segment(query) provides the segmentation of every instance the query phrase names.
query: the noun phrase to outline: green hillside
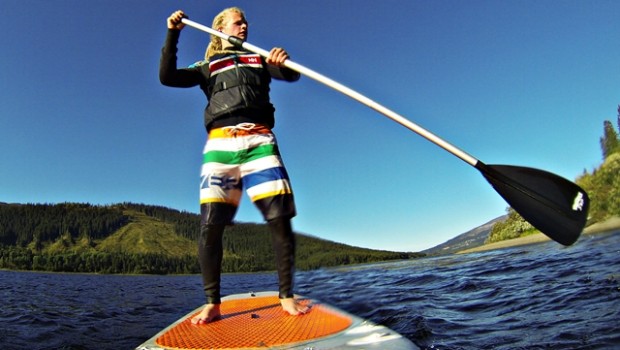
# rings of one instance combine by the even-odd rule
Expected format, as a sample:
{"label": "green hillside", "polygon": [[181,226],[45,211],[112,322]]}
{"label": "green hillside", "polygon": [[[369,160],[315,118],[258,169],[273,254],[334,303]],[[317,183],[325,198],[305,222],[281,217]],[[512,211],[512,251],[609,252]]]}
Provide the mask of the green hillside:
{"label": "green hillside", "polygon": [[196,249],[195,241],[188,238],[182,237],[176,234],[175,227],[173,223],[163,221],[134,210],[127,210],[123,213],[130,217],[131,221],[111,235],[102,240],[97,246],[98,250],[111,253],[120,252],[131,254],[142,254],[155,253],[170,257],[176,257],[185,255]]}
{"label": "green hillside", "polygon": [[[65,203],[61,204],[0,204],[0,268],[28,270],[71,272],[120,273],[199,273],[196,242],[199,232],[199,215],[161,207],[127,203],[108,206],[95,206],[88,204]],[[275,269],[270,233],[267,225],[246,223],[236,223],[225,230],[223,272],[246,272],[269,271]],[[300,271],[324,267],[418,257],[423,254],[381,251],[359,248],[298,234],[297,267]]]}

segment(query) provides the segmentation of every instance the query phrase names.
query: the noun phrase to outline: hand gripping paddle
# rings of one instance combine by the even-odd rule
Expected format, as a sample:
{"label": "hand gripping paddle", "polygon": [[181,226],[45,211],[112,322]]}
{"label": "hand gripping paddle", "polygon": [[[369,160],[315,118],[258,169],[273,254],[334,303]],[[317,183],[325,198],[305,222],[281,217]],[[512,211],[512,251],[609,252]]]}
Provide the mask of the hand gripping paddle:
{"label": "hand gripping paddle", "polygon": [[[305,75],[342,93],[373,109],[448,151],[478,170],[515,211],[539,230],[555,241],[567,246],[577,241],[587,221],[589,202],[589,198],[586,192],[576,184],[557,175],[538,169],[507,165],[488,165],[484,163],[393,111],[349,88],[312,70],[290,60],[285,60],[284,66]],[[233,36],[228,35],[183,17],[182,23],[224,39],[236,46],[258,54],[267,58],[269,52]]]}

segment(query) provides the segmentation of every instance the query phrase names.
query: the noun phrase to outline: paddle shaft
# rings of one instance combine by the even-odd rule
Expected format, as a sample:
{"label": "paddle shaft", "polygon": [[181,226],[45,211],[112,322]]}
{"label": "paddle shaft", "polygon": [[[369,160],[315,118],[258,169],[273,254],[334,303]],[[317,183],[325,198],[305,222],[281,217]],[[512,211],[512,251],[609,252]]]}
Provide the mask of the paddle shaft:
{"label": "paddle shaft", "polygon": [[[564,245],[571,245],[577,240],[587,220],[589,201],[587,193],[577,185],[554,174],[536,169],[515,166],[487,165],[432,133],[382,105],[335,81],[306,67],[287,59],[283,64],[287,68],[298,72],[324,84],[346,95],[371,108],[416,133],[446,150],[480,171],[502,197],[524,218],[551,238]],[[236,46],[258,54],[265,57],[269,57],[269,52],[236,37],[228,35],[185,18],[182,18],[183,23],[226,40]]]}
{"label": "paddle shaft", "polygon": [[[346,95],[371,108],[432,142],[461,159],[475,168],[480,161],[467,153],[420,126],[412,122],[406,118],[371,99],[321,74],[291,60],[287,59],[283,65],[288,68],[322,83]],[[269,56],[269,52],[263,49],[233,36],[228,35],[216,30],[185,18],[181,20],[185,24],[213,35],[215,35],[236,45],[265,57]]]}

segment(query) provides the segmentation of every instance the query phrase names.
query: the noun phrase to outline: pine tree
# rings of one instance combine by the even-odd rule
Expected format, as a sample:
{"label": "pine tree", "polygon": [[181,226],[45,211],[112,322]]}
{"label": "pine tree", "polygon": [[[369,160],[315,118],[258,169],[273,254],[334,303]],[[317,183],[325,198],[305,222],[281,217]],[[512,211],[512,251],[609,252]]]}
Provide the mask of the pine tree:
{"label": "pine tree", "polygon": [[620,132],[620,105],[618,105],[617,114],[618,112],[617,117],[617,123],[618,129]]}
{"label": "pine tree", "polygon": [[[616,131],[615,131],[611,122],[606,120],[604,123],[604,133],[600,140],[601,147],[602,151],[603,159],[604,160],[610,155],[617,152],[620,152],[620,140]],[[620,105],[618,111],[618,118],[619,130],[620,128]]]}

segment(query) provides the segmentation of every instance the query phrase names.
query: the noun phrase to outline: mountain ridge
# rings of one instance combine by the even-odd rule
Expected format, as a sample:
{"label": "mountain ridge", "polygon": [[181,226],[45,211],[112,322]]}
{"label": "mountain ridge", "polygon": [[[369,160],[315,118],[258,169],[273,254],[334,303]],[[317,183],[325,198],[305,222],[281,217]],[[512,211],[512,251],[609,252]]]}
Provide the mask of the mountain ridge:
{"label": "mountain ridge", "polygon": [[504,222],[508,217],[508,215],[502,215],[468,231],[458,235],[451,239],[443,243],[428,249],[422,251],[420,252],[431,256],[438,255],[443,255],[452,254],[460,251],[477,247],[484,245],[490,234],[495,224],[499,222]]}

